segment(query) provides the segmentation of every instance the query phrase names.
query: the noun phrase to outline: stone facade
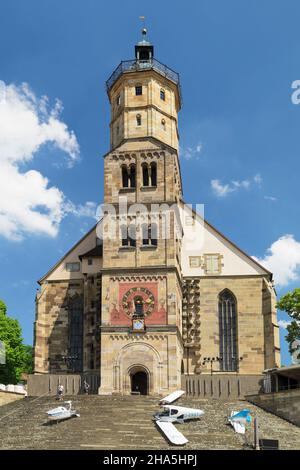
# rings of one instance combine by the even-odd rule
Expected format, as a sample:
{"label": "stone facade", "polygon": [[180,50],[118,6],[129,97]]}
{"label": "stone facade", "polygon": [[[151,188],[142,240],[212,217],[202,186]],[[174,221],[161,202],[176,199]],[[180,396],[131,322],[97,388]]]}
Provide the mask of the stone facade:
{"label": "stone facade", "polygon": [[[186,342],[189,346],[186,350],[184,361],[184,372],[188,374],[192,373],[210,373],[210,362],[203,364],[202,359],[206,357],[215,358],[219,356],[219,324],[218,295],[227,288],[235,295],[237,303],[237,343],[238,357],[243,358],[239,361],[237,373],[244,375],[258,375],[265,369],[273,366],[279,359],[279,346],[276,341],[278,332],[278,328],[274,318],[275,305],[272,290],[266,287],[266,280],[262,277],[236,277],[232,278],[212,277],[198,279],[199,287],[199,305],[195,316],[199,318],[199,328],[195,333],[194,344],[187,338]],[[220,372],[220,363],[216,362],[213,365],[214,372]],[[189,280],[195,284],[196,279]]]}
{"label": "stone facade", "polygon": [[[265,368],[279,365],[279,338],[272,275],[194,212],[184,207],[178,148],[178,113],[182,104],[178,74],[152,59],[120,64],[106,84],[111,105],[111,149],[104,157],[104,218],[58,262],[40,281],[41,289],[37,296],[37,309],[35,327],[35,373],[44,374],[81,373],[98,373],[100,377],[99,394],[139,392],[153,394],[164,394],[180,388],[182,377],[198,377],[213,374],[244,377],[243,383],[253,383]],[[146,57],[152,46],[146,41],[137,45],[137,53]],[[194,229],[194,237],[189,236]]]}
{"label": "stone facade", "polygon": [[[109,91],[109,97],[111,105],[111,148],[115,148],[126,139],[134,139],[143,138],[146,136],[153,137],[175,149],[178,149],[178,136],[177,113],[180,108],[180,99],[176,85],[163,77],[158,72],[145,70],[142,74],[139,72],[124,74],[120,77]],[[143,93],[137,96],[135,92],[136,85],[143,87]],[[165,100],[160,100],[160,93],[162,90],[165,94]],[[140,123],[138,126],[137,119],[138,114],[140,117]]]}
{"label": "stone facade", "polygon": [[[87,276],[85,281],[54,281],[43,284],[41,290],[37,295],[37,309],[35,327],[35,373],[68,373],[73,370],[77,372],[92,372],[99,371],[100,365],[100,350],[99,331],[100,317],[99,313],[101,302],[101,276]],[[82,339],[78,344],[78,351],[82,353],[81,359],[74,357],[79,353],[70,350],[70,333],[71,317],[79,311],[82,323]]]}

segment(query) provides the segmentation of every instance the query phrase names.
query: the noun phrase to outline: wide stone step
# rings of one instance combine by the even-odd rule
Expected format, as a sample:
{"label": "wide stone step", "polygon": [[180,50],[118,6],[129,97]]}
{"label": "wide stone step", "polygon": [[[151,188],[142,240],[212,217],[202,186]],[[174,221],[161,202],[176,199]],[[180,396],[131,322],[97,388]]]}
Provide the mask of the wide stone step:
{"label": "wide stone step", "polygon": [[[128,449],[170,449],[170,445],[160,433],[152,419],[153,413],[159,409],[158,405],[159,397],[123,396],[78,396],[71,397],[74,408],[80,413],[81,417],[57,423],[47,423],[46,411],[57,406],[58,402],[49,397],[29,398],[0,407],[0,448],[5,449]],[[175,425],[190,440],[185,449],[242,449],[244,444],[244,438],[234,433],[232,428],[226,422],[226,416],[234,409],[240,409],[246,406],[259,418],[261,437],[279,439],[281,449],[300,449],[300,429],[277,417],[263,411],[252,405],[237,401],[227,402],[209,399],[203,400],[184,397],[175,404],[200,408],[206,412],[200,420]],[[247,438],[250,443],[253,439],[253,430],[249,430]]]}

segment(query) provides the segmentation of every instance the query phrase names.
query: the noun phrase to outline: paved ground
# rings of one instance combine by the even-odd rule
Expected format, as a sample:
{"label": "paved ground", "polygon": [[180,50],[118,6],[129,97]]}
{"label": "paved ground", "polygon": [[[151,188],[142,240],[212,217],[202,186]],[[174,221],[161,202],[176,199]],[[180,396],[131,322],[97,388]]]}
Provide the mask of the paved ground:
{"label": "paved ground", "polygon": [[[153,412],[157,410],[158,397],[119,397],[79,396],[73,398],[73,404],[82,416],[51,425],[45,424],[47,420],[45,412],[58,404],[53,398],[27,399],[0,407],[0,449],[102,449],[106,450],[121,449],[170,449],[170,446],[159,432],[151,419]],[[252,405],[236,401],[230,402],[184,398],[176,403],[204,409],[205,415],[199,420],[175,426],[190,440],[184,449],[249,449],[242,436],[235,434],[231,426],[226,424],[226,415],[233,409],[240,409],[246,406],[259,417],[260,429],[260,437],[279,439],[281,449],[300,449],[300,428],[293,425]],[[247,439],[248,443],[253,443],[253,433],[252,429],[247,432]]]}

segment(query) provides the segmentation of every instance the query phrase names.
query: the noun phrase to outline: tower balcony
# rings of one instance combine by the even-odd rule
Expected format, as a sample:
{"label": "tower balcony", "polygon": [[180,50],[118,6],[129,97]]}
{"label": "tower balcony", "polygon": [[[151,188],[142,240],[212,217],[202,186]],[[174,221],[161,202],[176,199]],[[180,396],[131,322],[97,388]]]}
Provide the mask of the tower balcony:
{"label": "tower balcony", "polygon": [[155,71],[162,76],[173,82],[178,88],[180,99],[182,102],[181,88],[180,83],[179,74],[170,68],[153,58],[146,60],[139,60],[137,59],[122,61],[114,71],[106,82],[107,93],[112,87],[118,79],[123,73],[136,72],[141,72],[151,70]]}

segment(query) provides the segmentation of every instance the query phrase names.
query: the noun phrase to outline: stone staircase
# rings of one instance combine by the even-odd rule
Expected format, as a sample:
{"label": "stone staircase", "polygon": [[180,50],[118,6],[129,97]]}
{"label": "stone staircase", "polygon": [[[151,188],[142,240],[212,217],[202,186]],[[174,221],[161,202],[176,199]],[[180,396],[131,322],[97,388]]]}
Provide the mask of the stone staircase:
{"label": "stone staircase", "polygon": [[[74,406],[81,416],[57,423],[47,423],[46,411],[59,405],[54,399],[49,397],[29,398],[0,407],[0,449],[84,449],[105,450],[124,449],[131,450],[140,449],[151,450],[170,449],[171,447],[165,439],[158,431],[152,419],[152,413],[158,409],[157,403],[159,399],[154,397],[128,396],[78,396],[71,397]],[[183,449],[251,449],[245,443],[244,437],[234,433],[231,427],[226,424],[226,417],[230,410],[240,409],[246,406],[259,418],[261,437],[279,439],[281,449],[300,449],[300,428],[245,402],[239,401],[226,402],[221,400],[188,398],[181,398],[176,404],[204,409],[205,414],[200,420],[176,425],[190,441]],[[253,429],[247,432],[246,440],[249,444],[253,442]]]}

